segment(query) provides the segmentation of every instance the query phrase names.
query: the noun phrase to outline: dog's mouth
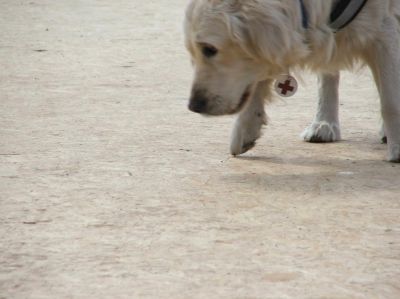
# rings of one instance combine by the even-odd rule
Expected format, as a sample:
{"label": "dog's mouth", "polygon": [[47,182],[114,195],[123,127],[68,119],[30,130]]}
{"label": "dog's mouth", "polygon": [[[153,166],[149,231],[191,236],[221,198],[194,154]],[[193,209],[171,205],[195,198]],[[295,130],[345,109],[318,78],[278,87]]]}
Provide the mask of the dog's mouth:
{"label": "dog's mouth", "polygon": [[231,114],[234,114],[242,110],[242,109],[245,105],[249,99],[251,95],[251,85],[249,85],[245,90],[241,97],[238,105],[233,111]]}

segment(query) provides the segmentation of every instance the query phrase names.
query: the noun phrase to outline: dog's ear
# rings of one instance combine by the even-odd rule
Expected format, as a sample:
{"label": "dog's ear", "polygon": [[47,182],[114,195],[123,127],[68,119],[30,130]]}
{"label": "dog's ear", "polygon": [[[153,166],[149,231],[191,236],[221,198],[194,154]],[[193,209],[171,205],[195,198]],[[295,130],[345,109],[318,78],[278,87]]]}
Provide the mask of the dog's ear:
{"label": "dog's ear", "polygon": [[230,10],[224,15],[226,16],[229,30],[232,37],[248,54],[258,59],[267,60],[272,63],[280,65],[284,65],[289,55],[300,57],[306,55],[307,49],[303,41],[298,29],[291,18],[290,11],[286,11],[280,1],[275,2],[275,5],[268,5],[253,1],[245,2],[236,0],[231,2],[236,6],[230,6]]}

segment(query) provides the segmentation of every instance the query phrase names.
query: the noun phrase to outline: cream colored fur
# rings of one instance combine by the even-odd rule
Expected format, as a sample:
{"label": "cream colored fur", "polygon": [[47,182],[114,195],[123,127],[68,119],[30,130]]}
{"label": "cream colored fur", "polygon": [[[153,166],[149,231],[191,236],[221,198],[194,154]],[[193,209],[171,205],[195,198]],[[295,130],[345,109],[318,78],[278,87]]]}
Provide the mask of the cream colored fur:
{"label": "cream colored fur", "polygon": [[[370,67],[374,75],[381,99],[382,115],[389,148],[389,161],[400,162],[400,61],[399,38],[400,0],[369,0],[361,12],[351,24],[337,33],[332,31],[328,23],[330,13],[334,0],[304,0],[309,17],[310,28],[306,29],[302,27],[302,18],[299,0],[192,0],[188,6],[185,23],[185,31],[186,45],[191,55],[195,71],[190,108],[196,112],[212,115],[240,113],[234,128],[231,145],[231,151],[233,155],[244,153],[254,145],[266,120],[263,103],[271,99],[271,81],[279,75],[291,72],[299,68],[306,68],[319,74],[319,104],[315,119],[303,134],[304,140],[312,142],[332,142],[340,139],[340,131],[338,113],[338,90],[340,70],[352,68],[356,65],[364,64]],[[204,51],[211,47],[218,52],[211,57],[204,56]]]}

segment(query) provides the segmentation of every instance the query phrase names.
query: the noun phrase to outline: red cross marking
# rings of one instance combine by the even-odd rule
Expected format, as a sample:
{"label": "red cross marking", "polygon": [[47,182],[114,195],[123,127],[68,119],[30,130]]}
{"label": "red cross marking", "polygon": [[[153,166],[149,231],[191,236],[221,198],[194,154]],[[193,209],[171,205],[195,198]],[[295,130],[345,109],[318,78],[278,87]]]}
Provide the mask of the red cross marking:
{"label": "red cross marking", "polygon": [[291,80],[286,80],[284,84],[283,83],[279,83],[277,87],[281,89],[281,93],[284,95],[285,95],[289,92],[293,92],[295,87],[291,86]]}

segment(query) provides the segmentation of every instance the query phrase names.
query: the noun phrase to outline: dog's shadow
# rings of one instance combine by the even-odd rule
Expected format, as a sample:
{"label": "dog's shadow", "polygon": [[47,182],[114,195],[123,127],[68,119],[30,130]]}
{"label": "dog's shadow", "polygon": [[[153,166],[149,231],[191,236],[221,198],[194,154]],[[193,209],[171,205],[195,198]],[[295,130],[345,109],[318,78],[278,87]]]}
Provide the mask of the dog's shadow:
{"label": "dog's shadow", "polygon": [[[241,165],[241,173],[237,171],[224,175],[223,180],[228,183],[233,184],[238,184],[242,187],[248,187],[254,190],[260,190],[279,192],[292,192],[300,194],[304,194],[312,191],[318,193],[328,193],[332,195],[337,194],[337,195],[356,192],[359,195],[380,191],[395,191],[400,192],[400,165],[378,160],[355,160],[331,158],[325,159],[317,159],[309,157],[302,157],[294,159],[286,159],[273,157],[259,156],[239,156],[236,161],[251,162],[249,166]],[[257,163],[257,169],[252,169]]]}

